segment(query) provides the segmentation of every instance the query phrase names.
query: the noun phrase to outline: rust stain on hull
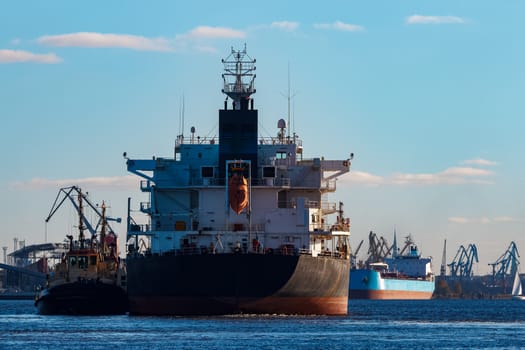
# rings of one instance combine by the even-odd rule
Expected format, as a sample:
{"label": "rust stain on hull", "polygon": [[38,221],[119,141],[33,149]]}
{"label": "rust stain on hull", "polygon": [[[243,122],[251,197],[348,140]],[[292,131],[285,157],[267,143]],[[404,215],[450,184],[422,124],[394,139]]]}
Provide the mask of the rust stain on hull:
{"label": "rust stain on hull", "polygon": [[311,315],[346,315],[348,306],[348,298],[344,296],[342,297],[268,297],[260,299],[248,298],[212,298],[159,296],[154,298],[148,297],[131,297],[129,301],[134,314],[149,315],[211,315],[238,314],[242,313],[247,314],[288,314]]}

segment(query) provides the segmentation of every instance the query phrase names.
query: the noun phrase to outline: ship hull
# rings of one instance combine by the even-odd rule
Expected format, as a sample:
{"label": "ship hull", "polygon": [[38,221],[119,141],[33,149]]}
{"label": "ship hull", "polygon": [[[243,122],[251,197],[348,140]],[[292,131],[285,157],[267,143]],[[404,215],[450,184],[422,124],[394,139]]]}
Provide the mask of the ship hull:
{"label": "ship hull", "polygon": [[326,258],[316,258],[306,255],[221,254],[210,255],[188,255],[154,256],[131,258],[127,260],[129,308],[130,314],[155,315],[212,315],[245,313],[246,314],[308,314],[341,315],[347,314],[348,298],[349,260]]}
{"label": "ship hull", "polygon": [[35,300],[35,305],[39,314],[46,315],[104,315],[125,314],[127,311],[127,297],[124,289],[116,285],[109,284],[98,282],[74,282],[70,283],[65,283],[42,290],[37,296]]}
{"label": "ship hull", "polygon": [[349,292],[350,299],[368,299],[413,300],[420,300],[431,299],[435,288],[435,282],[428,280],[421,280],[406,278],[383,278],[379,272],[372,270],[362,269],[352,270],[350,279]]}

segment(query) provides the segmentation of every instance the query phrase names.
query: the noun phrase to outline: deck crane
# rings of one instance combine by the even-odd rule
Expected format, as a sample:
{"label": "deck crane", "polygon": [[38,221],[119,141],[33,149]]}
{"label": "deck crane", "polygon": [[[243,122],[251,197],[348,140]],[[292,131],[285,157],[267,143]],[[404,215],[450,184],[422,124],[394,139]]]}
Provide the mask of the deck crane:
{"label": "deck crane", "polygon": [[515,273],[520,263],[518,258],[520,257],[517,247],[514,241],[511,241],[510,245],[504,253],[493,263],[489,263],[488,265],[492,266],[493,276],[493,282],[496,283],[496,281],[504,281],[507,276],[514,276]]}
{"label": "deck crane", "polygon": [[[79,214],[80,217],[79,222],[79,227],[81,238],[81,240],[84,240],[83,235],[84,225],[90,233],[91,237],[95,237],[99,228],[102,228],[100,241],[104,242],[106,229],[110,232],[114,232],[108,223],[110,221],[121,222],[121,218],[112,218],[105,216],[106,205],[103,203],[100,207],[91,203],[87,197],[87,193],[83,193],[79,187],[75,186],[70,187],[65,187],[60,189],[48,216],[45,220],[46,224],[66,200],[69,199]],[[95,212],[99,219],[95,227],[94,228],[84,214],[83,209],[79,204],[78,198],[81,198],[83,202],[87,203],[90,208]]]}
{"label": "deck crane", "polygon": [[460,246],[452,263],[448,264],[452,277],[467,277],[469,278],[473,276],[473,270],[472,270],[474,263],[478,263],[480,261],[478,259],[477,248],[475,244],[469,244],[467,248],[462,245]]}
{"label": "deck crane", "polygon": [[397,254],[401,256],[404,255],[405,251],[414,244],[414,241],[411,235],[409,233],[409,235],[405,237],[405,240],[403,248]]}

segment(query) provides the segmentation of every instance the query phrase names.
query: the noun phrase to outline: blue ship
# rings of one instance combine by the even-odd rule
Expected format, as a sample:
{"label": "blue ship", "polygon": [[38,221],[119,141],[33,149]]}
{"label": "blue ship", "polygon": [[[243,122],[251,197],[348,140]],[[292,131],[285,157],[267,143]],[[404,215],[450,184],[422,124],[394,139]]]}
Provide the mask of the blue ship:
{"label": "blue ship", "polygon": [[370,263],[364,268],[352,269],[351,272],[349,288],[349,298],[354,299],[431,299],[435,288],[435,277],[432,271],[432,258],[422,258],[417,246],[409,235],[406,239],[404,252],[408,248],[407,254],[397,254],[397,250],[394,245],[393,253],[391,258],[386,258],[382,261]]}

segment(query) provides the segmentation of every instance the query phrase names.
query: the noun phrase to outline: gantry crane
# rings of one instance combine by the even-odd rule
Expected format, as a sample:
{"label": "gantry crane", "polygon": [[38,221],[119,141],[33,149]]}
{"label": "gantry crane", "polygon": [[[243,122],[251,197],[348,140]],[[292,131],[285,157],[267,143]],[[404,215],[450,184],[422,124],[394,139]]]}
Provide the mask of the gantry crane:
{"label": "gantry crane", "polygon": [[452,277],[467,277],[469,278],[473,276],[473,267],[474,263],[478,263],[480,261],[478,259],[477,248],[475,244],[469,244],[467,248],[462,245],[460,246],[452,263],[448,264]]}
{"label": "gantry crane", "polygon": [[492,266],[493,274],[493,282],[496,283],[496,281],[504,281],[507,276],[513,276],[518,268],[519,264],[519,255],[517,247],[514,241],[512,241],[506,251],[493,263],[489,263],[488,265]]}

